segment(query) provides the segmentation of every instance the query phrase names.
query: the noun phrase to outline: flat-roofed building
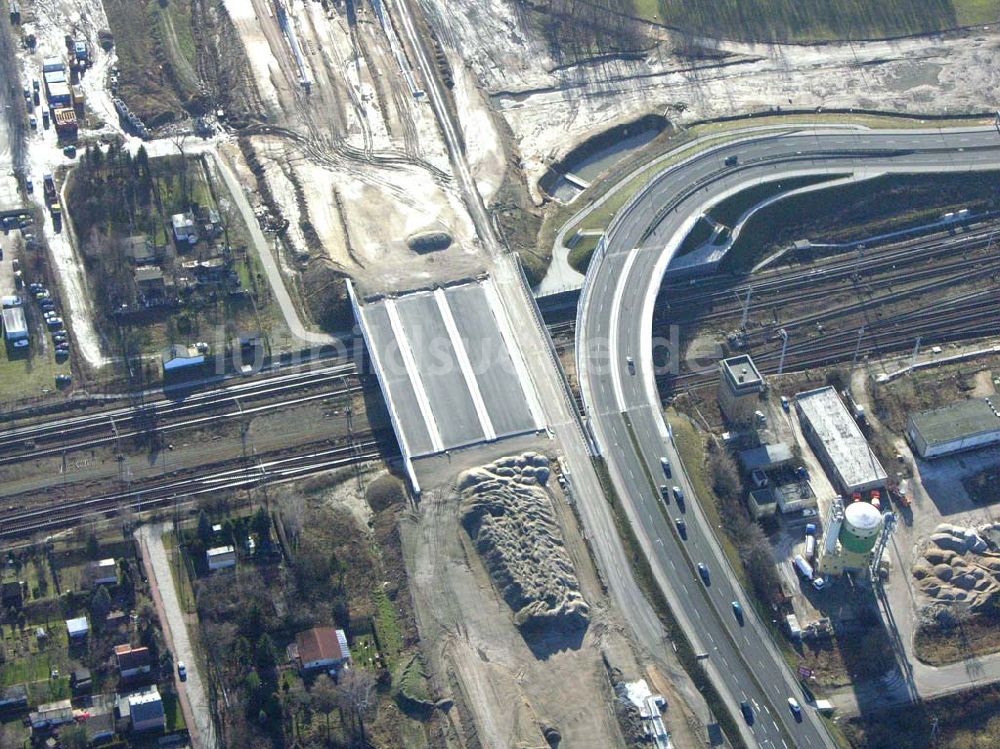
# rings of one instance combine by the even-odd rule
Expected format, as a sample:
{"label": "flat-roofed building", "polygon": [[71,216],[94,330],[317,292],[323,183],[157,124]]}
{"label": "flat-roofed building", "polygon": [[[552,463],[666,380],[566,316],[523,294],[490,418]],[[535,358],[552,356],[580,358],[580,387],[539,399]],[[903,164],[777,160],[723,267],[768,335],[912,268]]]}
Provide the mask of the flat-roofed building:
{"label": "flat-roofed building", "polygon": [[25,315],[22,307],[11,307],[2,310],[2,317],[5,341],[11,342],[22,340],[28,340],[29,336]]}
{"label": "flat-roofed building", "polygon": [[718,401],[723,414],[729,422],[739,425],[747,425],[753,423],[759,404],[760,398],[766,387],[765,380],[749,355],[740,355],[720,360],[720,381],[718,389]]}
{"label": "flat-roofed building", "polygon": [[236,566],[236,556],[234,547],[230,545],[218,547],[213,548],[206,550],[206,561],[210,570],[216,570]]}
{"label": "flat-roofed building", "polygon": [[803,433],[836,488],[846,496],[884,486],[886,479],[886,473],[854,420],[834,388],[829,386],[800,393],[795,396],[796,408]]}
{"label": "flat-roofed building", "polygon": [[739,455],[739,460],[745,471],[762,470],[766,471],[782,467],[790,463],[794,457],[791,447],[785,442],[774,444],[766,444],[753,448],[741,451]]}
{"label": "flat-roofed building", "polygon": [[92,561],[87,564],[81,576],[81,586],[88,589],[101,585],[114,585],[118,583],[118,571],[116,562],[114,558],[106,558],[101,560]]}
{"label": "flat-roofed building", "polygon": [[912,414],[908,418],[907,437],[918,455],[923,458],[933,458],[982,447],[1000,442],[1000,398],[993,396],[965,400],[939,408]]}

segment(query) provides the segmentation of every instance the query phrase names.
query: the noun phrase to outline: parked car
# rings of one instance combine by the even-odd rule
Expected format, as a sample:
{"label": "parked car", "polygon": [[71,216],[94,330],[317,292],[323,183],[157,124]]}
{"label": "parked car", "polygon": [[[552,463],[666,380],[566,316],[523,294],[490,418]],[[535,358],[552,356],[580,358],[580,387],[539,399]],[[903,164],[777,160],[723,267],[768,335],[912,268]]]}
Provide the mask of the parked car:
{"label": "parked car", "polygon": [[55,376],[56,385],[62,387],[70,384],[72,379],[71,375],[65,374],[59,374]]}
{"label": "parked car", "polygon": [[64,332],[57,332],[52,335],[53,341],[56,344],[67,343],[68,339]]}
{"label": "parked car", "polygon": [[186,681],[187,677],[186,666],[183,661],[177,661],[177,669],[178,675],[181,681]]}
{"label": "parked car", "polygon": [[44,299],[39,302],[39,307],[44,311],[54,311],[55,307],[55,302],[50,299]]}
{"label": "parked car", "polygon": [[13,348],[17,349],[21,349],[26,348],[30,345],[28,339],[19,339],[12,343]]}
{"label": "parked car", "polygon": [[63,328],[63,318],[58,317],[47,318],[46,323],[50,330],[55,330]]}

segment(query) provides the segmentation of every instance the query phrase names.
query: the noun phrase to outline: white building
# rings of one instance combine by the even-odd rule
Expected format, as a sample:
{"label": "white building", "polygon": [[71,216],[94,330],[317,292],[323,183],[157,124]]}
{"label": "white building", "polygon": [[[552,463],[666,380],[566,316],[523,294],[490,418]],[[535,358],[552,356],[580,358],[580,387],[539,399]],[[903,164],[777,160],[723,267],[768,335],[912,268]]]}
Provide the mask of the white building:
{"label": "white building", "polygon": [[862,492],[885,485],[886,473],[851,415],[834,388],[830,386],[800,393],[795,396],[796,407],[803,433],[836,488],[848,497],[855,492]]}
{"label": "white building", "polygon": [[230,545],[212,548],[206,551],[206,558],[209,570],[217,570],[236,566],[236,556],[234,547]]}
{"label": "white building", "polygon": [[179,213],[172,216],[172,223],[174,238],[177,243],[186,243],[190,245],[196,244],[198,240],[198,236],[193,217],[190,213]]}
{"label": "white building", "polygon": [[5,340],[9,342],[28,339],[29,335],[24,312],[22,307],[12,307],[3,309],[2,316]]}
{"label": "white building", "polygon": [[89,633],[89,622],[86,616],[66,620],[66,624],[69,637],[71,640],[85,638]]}
{"label": "white building", "polygon": [[909,415],[907,427],[907,436],[916,453],[923,458],[932,458],[981,447],[1000,442],[1000,399],[994,396],[961,401],[936,409]]}

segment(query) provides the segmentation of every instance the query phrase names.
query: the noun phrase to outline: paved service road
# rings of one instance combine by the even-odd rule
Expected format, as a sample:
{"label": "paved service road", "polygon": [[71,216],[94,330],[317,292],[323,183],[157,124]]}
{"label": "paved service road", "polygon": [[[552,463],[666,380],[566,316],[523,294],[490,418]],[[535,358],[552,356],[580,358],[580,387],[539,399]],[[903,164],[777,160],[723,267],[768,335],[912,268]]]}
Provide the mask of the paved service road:
{"label": "paved service road", "polygon": [[[792,718],[786,699],[793,695],[805,706],[801,690],[751,606],[746,606],[746,625],[741,627],[732,615],[730,602],[744,597],[692,492],[663,419],[653,374],[651,330],[654,301],[665,269],[685,233],[705,206],[727,193],[756,182],[812,173],[932,172],[1000,168],[1000,135],[993,127],[949,130],[853,131],[818,129],[756,136],[711,148],[663,171],[619,213],[606,236],[606,249],[592,260],[580,304],[576,342],[580,382],[592,429],[637,533],[680,620],[697,649],[706,654],[705,665],[740,725],[739,702],[747,698],[758,707],[751,738],[761,747],[833,747],[815,712],[804,706],[802,723]],[[689,499],[684,513],[674,501],[663,507],[655,486],[662,482],[680,485]],[[673,462],[675,479],[663,479],[659,457],[666,455]],[[703,586],[693,566],[702,562],[709,568],[711,585]],[[674,521],[679,515],[685,517],[689,536],[684,542],[676,532]],[[635,358],[636,374],[630,374],[625,357]],[[726,166],[726,158],[736,155],[738,164]]]}
{"label": "paved service road", "polygon": [[[174,679],[194,749],[217,749],[218,745],[211,713],[204,685],[190,640],[184,614],[177,597],[170,560],[162,539],[166,526],[159,524],[147,524],[136,531],[143,551],[144,562],[158,615],[167,641],[174,658]],[[177,676],[176,666],[177,661],[184,661],[187,671],[187,680],[182,682]]]}

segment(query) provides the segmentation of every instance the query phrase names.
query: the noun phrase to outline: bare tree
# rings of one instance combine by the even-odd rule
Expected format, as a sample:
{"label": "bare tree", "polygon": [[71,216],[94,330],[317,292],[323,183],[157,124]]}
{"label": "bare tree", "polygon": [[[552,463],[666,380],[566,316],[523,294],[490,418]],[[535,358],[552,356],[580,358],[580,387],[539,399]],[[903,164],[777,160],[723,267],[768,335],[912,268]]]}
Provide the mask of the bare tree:
{"label": "bare tree", "polygon": [[328,741],[330,734],[330,714],[338,705],[338,688],[327,674],[322,674],[316,679],[310,692],[312,708],[326,717],[326,731]]}
{"label": "bare tree", "polygon": [[301,532],[304,526],[307,511],[305,499],[302,495],[296,493],[287,498],[283,503],[281,507],[281,515],[285,530],[290,540],[293,544],[297,544]]}
{"label": "bare tree", "polygon": [[373,672],[359,669],[351,669],[345,671],[340,675],[337,686],[337,701],[342,713],[347,715],[351,733],[363,745],[365,741],[364,721],[375,706],[374,694],[376,681]]}

